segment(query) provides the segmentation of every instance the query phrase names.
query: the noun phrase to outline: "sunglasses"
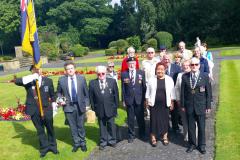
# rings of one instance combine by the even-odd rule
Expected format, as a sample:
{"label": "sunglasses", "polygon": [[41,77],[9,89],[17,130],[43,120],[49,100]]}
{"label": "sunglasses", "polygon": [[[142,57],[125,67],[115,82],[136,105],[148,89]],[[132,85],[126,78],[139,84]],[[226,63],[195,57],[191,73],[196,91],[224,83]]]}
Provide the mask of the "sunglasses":
{"label": "sunglasses", "polygon": [[153,54],[155,52],[146,52],[149,54]]}
{"label": "sunglasses", "polygon": [[99,73],[96,75],[101,76],[105,75],[105,73]]}
{"label": "sunglasses", "polygon": [[108,66],[113,68],[115,67],[113,66]]}
{"label": "sunglasses", "polygon": [[191,66],[198,66],[200,64],[191,64]]}

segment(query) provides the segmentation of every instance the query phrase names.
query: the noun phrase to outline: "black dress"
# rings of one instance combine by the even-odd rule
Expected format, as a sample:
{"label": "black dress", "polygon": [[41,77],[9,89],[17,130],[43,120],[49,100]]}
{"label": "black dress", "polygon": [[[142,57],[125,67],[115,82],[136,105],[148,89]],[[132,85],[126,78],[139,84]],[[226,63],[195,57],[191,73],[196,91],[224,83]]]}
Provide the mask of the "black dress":
{"label": "black dress", "polygon": [[154,107],[150,107],[150,133],[151,133],[157,136],[161,136],[166,133],[168,132],[169,120],[169,109],[166,104],[166,98],[165,83],[165,79],[157,79],[157,88],[156,92],[155,103]]}

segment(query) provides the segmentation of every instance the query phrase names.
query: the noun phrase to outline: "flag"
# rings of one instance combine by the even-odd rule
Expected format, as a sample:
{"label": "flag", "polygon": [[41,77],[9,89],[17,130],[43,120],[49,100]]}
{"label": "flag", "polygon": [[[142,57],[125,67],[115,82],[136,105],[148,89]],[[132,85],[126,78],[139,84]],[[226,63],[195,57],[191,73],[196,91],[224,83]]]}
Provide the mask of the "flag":
{"label": "flag", "polygon": [[20,9],[21,7],[21,27],[22,51],[23,51],[33,56],[33,64],[34,64],[36,68],[40,68],[41,64],[40,53],[38,37],[36,21],[35,12],[34,7],[33,0],[21,0]]}

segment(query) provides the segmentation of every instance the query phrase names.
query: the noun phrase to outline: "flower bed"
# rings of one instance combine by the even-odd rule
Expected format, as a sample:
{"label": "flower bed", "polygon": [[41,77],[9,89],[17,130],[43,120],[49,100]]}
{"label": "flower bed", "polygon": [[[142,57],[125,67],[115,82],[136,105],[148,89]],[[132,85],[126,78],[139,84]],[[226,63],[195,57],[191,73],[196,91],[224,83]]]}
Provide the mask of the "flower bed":
{"label": "flower bed", "polygon": [[21,104],[19,104],[17,108],[9,107],[11,108],[0,108],[0,120],[5,121],[26,121],[31,119],[29,115],[25,114],[25,112],[26,106]]}

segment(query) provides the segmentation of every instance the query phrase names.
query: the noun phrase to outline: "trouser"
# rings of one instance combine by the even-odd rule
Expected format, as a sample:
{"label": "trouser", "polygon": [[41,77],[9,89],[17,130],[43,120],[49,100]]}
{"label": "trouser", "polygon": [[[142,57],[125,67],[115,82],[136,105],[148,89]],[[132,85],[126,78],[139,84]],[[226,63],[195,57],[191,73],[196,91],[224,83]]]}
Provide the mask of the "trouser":
{"label": "trouser", "polygon": [[127,105],[127,113],[128,129],[128,133],[129,139],[131,139],[135,138],[135,134],[134,125],[135,115],[136,117],[139,129],[138,132],[139,130],[139,137],[141,138],[145,136],[145,129],[144,112],[144,108],[142,104],[138,105],[134,100],[134,103],[131,105]]}
{"label": "trouser", "polygon": [[178,102],[174,101],[174,106],[175,106],[173,110],[169,112],[171,113],[172,128],[174,130],[179,130],[179,124],[178,126],[179,122],[179,107],[177,107],[177,103]]}
{"label": "trouser", "polygon": [[85,146],[86,144],[85,136],[85,132],[84,123],[85,113],[80,112],[78,108],[77,104],[74,104],[74,108],[73,112],[65,112],[65,115],[68,121],[70,128],[74,145],[74,146],[78,147],[81,146]]}
{"label": "trouser", "polygon": [[105,117],[103,118],[98,118],[99,127],[100,131],[100,146],[106,146],[108,144],[115,144],[116,142],[116,126],[114,122],[115,117],[109,117],[111,118]]}
{"label": "trouser", "polygon": [[[31,116],[31,119],[37,131],[37,134],[39,139],[40,149],[40,153],[46,153],[48,150],[57,151],[57,145],[54,131],[53,122],[53,116],[52,110],[49,110],[44,113],[44,118],[42,119],[39,113],[35,113],[35,114]],[[45,126],[46,127],[47,135],[45,132]]]}
{"label": "trouser", "polygon": [[[191,145],[198,146],[202,148],[204,148],[206,144],[205,143],[205,119],[206,115],[205,114],[201,115],[197,115],[194,113],[190,114],[187,114],[188,126],[188,132],[189,144]],[[196,141],[196,124],[197,124],[198,130],[198,144]],[[195,123],[196,121],[197,123]]]}

